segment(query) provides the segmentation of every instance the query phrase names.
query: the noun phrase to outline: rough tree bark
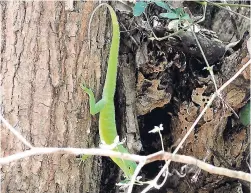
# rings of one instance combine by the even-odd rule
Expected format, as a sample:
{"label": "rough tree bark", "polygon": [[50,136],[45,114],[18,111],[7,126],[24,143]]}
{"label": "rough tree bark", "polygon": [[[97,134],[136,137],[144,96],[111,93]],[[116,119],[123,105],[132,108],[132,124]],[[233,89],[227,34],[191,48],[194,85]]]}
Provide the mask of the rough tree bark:
{"label": "rough tree bark", "polygon": [[[104,52],[106,25],[106,11],[101,9],[92,22],[92,36],[96,42],[92,44],[92,51],[88,51],[87,31],[89,18],[95,6],[95,1],[88,1],[84,3],[75,2],[73,11],[65,10],[64,2],[27,2],[0,2],[1,24],[1,57],[0,74],[2,99],[1,108],[3,115],[27,140],[37,147],[92,147],[98,145],[98,139],[97,120],[90,115],[87,95],[82,92],[80,85],[83,81],[97,92],[101,90],[100,85],[101,71],[100,64],[106,61],[107,51]],[[73,156],[51,155],[47,156],[35,156],[16,162],[1,167],[2,179],[2,192],[94,192],[100,192],[100,183],[102,170],[100,162],[101,158],[92,158],[86,161],[83,165],[79,166],[79,161]],[[1,156],[7,156],[28,149],[20,141],[1,124]]]}

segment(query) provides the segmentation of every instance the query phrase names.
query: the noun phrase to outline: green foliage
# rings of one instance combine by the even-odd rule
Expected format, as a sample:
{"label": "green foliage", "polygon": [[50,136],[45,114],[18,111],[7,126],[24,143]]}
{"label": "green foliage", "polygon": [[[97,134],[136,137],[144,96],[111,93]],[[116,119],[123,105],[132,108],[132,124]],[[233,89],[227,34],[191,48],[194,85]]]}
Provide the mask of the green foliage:
{"label": "green foliage", "polygon": [[173,9],[166,3],[162,1],[159,1],[147,0],[145,1],[140,1],[136,2],[134,7],[133,10],[133,15],[136,16],[140,16],[145,10],[149,3],[154,3],[158,6],[166,10],[166,12],[160,14],[159,16],[163,18],[173,19],[186,20],[191,20],[191,19],[188,14],[184,12],[183,8],[177,8]]}
{"label": "green foliage", "polygon": [[165,9],[169,12],[173,11],[172,10],[169,5],[164,2],[160,1],[156,1],[155,3],[156,5]]}
{"label": "green foliage", "polygon": [[160,17],[171,19],[175,19],[186,20],[191,20],[188,14],[184,12],[183,8],[178,8],[174,9],[170,9],[172,10],[170,12],[162,13],[161,12]]}
{"label": "green foliage", "polygon": [[89,159],[90,155],[82,155],[81,160],[83,163],[88,157]]}
{"label": "green foliage", "polygon": [[133,15],[135,16],[139,16],[144,12],[146,7],[147,7],[148,4],[146,2],[140,1],[141,2],[136,2],[134,7],[133,10]]}
{"label": "green foliage", "polygon": [[175,19],[179,18],[179,17],[176,13],[170,12],[166,12],[168,13],[162,13],[161,12],[160,17],[164,18]]}
{"label": "green foliage", "polygon": [[240,111],[239,115],[240,119],[240,122],[245,126],[251,125],[250,124],[250,100]]}

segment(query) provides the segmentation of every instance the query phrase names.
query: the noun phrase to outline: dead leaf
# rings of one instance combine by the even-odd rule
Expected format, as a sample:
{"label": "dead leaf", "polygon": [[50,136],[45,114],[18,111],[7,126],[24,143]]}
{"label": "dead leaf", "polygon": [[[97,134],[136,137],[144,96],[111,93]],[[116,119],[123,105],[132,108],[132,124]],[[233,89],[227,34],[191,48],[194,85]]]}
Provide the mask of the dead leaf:
{"label": "dead leaf", "polygon": [[205,86],[201,87],[203,88],[195,88],[197,89],[193,90],[192,95],[192,101],[201,106],[201,107],[205,107],[205,106],[210,99],[210,97],[208,96],[203,96],[203,94],[205,91],[207,87]]}
{"label": "dead leaf", "polygon": [[230,86],[226,88],[226,94],[227,92],[225,99],[229,106],[230,104],[231,108],[236,109],[237,109],[243,106],[242,102],[243,102],[246,96],[246,89],[236,86],[232,84],[231,86],[230,84]]}
{"label": "dead leaf", "polygon": [[[203,88],[195,88],[197,89],[193,90],[192,95],[192,101],[197,104],[200,105],[200,112],[202,111],[207,104],[210,99],[210,96],[207,96],[203,95],[207,87],[205,86],[201,87]],[[203,116],[204,121],[208,122],[209,121],[213,119],[213,110],[214,109],[211,108],[207,109],[207,110]]]}
{"label": "dead leaf", "polygon": [[171,94],[166,92],[165,90],[158,90],[158,88],[160,81],[158,80],[146,80],[145,78],[143,84],[142,81],[142,75],[140,76],[142,87],[137,86],[139,93],[138,91],[137,102],[137,114],[139,115],[143,115],[149,112],[158,107],[162,107],[170,102],[171,98]]}

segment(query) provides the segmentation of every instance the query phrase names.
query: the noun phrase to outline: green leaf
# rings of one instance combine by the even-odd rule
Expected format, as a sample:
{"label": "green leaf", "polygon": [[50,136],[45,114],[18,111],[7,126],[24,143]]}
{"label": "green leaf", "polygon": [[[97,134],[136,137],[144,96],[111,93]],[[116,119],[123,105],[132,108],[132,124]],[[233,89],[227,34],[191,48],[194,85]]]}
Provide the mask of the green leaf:
{"label": "green leaf", "polygon": [[187,20],[190,21],[191,20],[190,16],[186,13],[182,15],[181,19]]}
{"label": "green leaf", "polygon": [[164,2],[160,1],[156,1],[155,3],[156,5],[165,9],[169,12],[172,12],[171,7],[170,9],[169,5]]}
{"label": "green leaf", "polygon": [[250,100],[240,111],[239,115],[240,119],[240,122],[245,126],[251,125],[250,124]]}
{"label": "green leaf", "polygon": [[179,14],[178,16],[177,14],[173,12],[168,12],[170,13],[161,13],[159,16],[164,18],[175,19],[179,18]]}
{"label": "green leaf", "polygon": [[179,16],[182,16],[184,13],[183,8],[176,8],[174,12]]}
{"label": "green leaf", "polygon": [[82,155],[81,160],[83,163],[88,157],[89,159],[90,155]]}
{"label": "green leaf", "polygon": [[148,4],[145,2],[139,1],[141,2],[136,2],[134,7],[133,8],[133,15],[135,16],[139,16],[144,12],[146,7],[147,7]]}

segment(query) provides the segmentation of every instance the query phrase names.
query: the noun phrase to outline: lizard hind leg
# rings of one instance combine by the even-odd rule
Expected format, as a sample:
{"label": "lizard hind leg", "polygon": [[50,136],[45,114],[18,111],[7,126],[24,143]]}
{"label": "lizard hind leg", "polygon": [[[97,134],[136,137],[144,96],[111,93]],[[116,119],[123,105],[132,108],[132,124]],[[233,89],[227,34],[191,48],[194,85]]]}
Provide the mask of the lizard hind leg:
{"label": "lizard hind leg", "polygon": [[103,98],[96,103],[96,102],[93,91],[89,88],[88,88],[83,84],[82,83],[81,87],[84,91],[85,92],[89,95],[89,98],[90,112],[93,116],[94,115],[101,111],[104,107],[106,103],[106,102]]}

